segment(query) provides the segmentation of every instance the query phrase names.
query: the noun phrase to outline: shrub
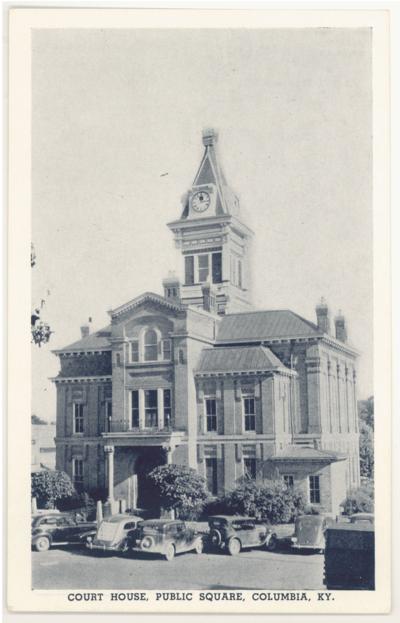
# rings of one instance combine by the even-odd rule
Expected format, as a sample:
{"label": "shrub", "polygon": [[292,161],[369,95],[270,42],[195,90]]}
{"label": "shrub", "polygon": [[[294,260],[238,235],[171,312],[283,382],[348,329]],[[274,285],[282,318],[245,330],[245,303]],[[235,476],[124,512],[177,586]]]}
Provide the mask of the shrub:
{"label": "shrub", "polygon": [[77,494],[69,476],[64,471],[56,471],[44,470],[39,472],[35,472],[31,474],[31,493],[32,497],[36,498],[38,508],[55,508],[56,503],[70,498]]}
{"label": "shrub", "polygon": [[172,464],[155,467],[148,476],[150,481],[155,487],[156,494],[159,500],[159,504],[166,510],[174,510],[177,517],[184,519],[197,519],[203,508],[205,501],[208,497],[205,479],[201,476],[193,469],[183,466]]}
{"label": "shrub", "polygon": [[96,501],[86,492],[78,494],[76,493],[69,498],[63,498],[57,502],[57,508],[62,511],[79,511],[86,519],[90,521],[96,518]]}
{"label": "shrub", "polygon": [[227,512],[265,518],[272,524],[285,523],[292,522],[303,508],[303,502],[301,494],[294,489],[288,487],[283,483],[279,481],[264,481],[259,484],[253,481],[246,480],[241,483],[225,497],[224,501],[226,506]]}
{"label": "shrub", "polygon": [[374,512],[374,495],[372,486],[368,484],[349,491],[346,498],[342,504],[343,508],[343,514],[348,515],[359,512]]}

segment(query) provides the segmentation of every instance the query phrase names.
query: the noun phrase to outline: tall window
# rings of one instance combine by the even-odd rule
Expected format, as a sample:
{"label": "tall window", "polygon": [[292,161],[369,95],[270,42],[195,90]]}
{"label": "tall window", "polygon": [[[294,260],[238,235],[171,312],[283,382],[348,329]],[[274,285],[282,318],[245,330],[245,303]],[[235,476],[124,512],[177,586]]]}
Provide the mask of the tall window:
{"label": "tall window", "polygon": [[283,477],[283,481],[285,485],[288,489],[292,489],[294,486],[294,479],[293,475],[284,475]]}
{"label": "tall window", "polygon": [[242,288],[242,264],[241,260],[238,260],[237,273],[237,277],[238,281],[237,285],[241,288]]}
{"label": "tall window", "polygon": [[131,391],[131,427],[134,428],[139,428],[139,394],[138,390],[133,390],[135,391]]}
{"label": "tall window", "polygon": [[201,283],[207,282],[209,278],[209,258],[208,254],[200,255],[198,255],[198,282]]}
{"label": "tall window", "polygon": [[80,458],[74,458],[73,461],[72,466],[73,474],[73,483],[75,487],[78,491],[82,489],[83,485],[83,460]]}
{"label": "tall window", "polygon": [[106,432],[111,432],[112,422],[112,402],[108,400],[105,404],[105,414]]}
{"label": "tall window", "polygon": [[83,433],[84,431],[84,421],[83,408],[83,404],[79,403],[74,403],[73,406],[73,432],[76,433]]}
{"label": "tall window", "polygon": [[212,279],[213,283],[221,283],[222,281],[222,254],[223,253],[219,252],[217,253],[213,253],[212,256]]}
{"label": "tall window", "polygon": [[147,390],[144,392],[145,396],[145,428],[151,428],[158,426],[158,411],[157,390]]}
{"label": "tall window", "polygon": [[320,504],[320,477],[318,476],[309,476],[309,495],[310,503]]}
{"label": "tall window", "polygon": [[158,358],[158,340],[156,331],[152,329],[148,329],[145,334],[144,341],[144,357],[145,361],[156,361]]}
{"label": "tall window", "polygon": [[164,389],[163,395],[164,397],[164,426],[167,427],[170,425],[171,421],[171,391],[168,389]]}
{"label": "tall window", "polygon": [[212,432],[217,431],[217,426],[216,403],[216,398],[206,398],[205,401],[206,423],[206,428],[207,432]]}
{"label": "tall window", "polygon": [[185,285],[193,285],[194,283],[194,257],[192,256],[185,256]]}
{"label": "tall window", "polygon": [[245,431],[256,431],[255,418],[255,401],[254,397],[244,396],[243,398],[244,416],[244,425]]}
{"label": "tall window", "polygon": [[217,468],[217,458],[206,458],[205,461],[206,473],[206,477],[207,487],[208,491],[214,495],[217,495],[218,491]]}
{"label": "tall window", "polygon": [[171,360],[171,340],[168,339],[164,339],[162,342],[162,348],[163,360]]}
{"label": "tall window", "polygon": [[137,340],[135,340],[130,343],[130,361],[133,362],[139,362],[139,344]]}
{"label": "tall window", "polygon": [[251,479],[254,480],[256,479],[256,459],[254,458],[244,458],[244,474],[245,478]]}

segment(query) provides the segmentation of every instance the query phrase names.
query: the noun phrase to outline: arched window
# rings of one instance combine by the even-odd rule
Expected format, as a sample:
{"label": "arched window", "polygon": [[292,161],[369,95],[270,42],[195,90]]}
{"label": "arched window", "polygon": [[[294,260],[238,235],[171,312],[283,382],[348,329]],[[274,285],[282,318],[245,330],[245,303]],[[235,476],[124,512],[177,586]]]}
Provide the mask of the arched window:
{"label": "arched window", "polygon": [[158,337],[156,331],[152,329],[148,329],[145,334],[144,339],[144,361],[156,361],[158,358]]}

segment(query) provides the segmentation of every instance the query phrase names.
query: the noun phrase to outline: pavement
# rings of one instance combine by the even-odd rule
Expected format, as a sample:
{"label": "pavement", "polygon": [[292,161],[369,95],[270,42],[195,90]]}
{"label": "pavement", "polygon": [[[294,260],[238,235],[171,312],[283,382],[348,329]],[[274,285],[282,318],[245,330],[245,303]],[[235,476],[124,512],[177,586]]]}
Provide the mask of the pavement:
{"label": "pavement", "polygon": [[324,590],[323,581],[323,558],[321,554],[292,552],[283,540],[280,548],[273,553],[260,549],[242,551],[237,557],[221,553],[205,553],[198,555],[193,552],[177,555],[173,561],[169,562],[160,557],[138,553],[134,555],[123,555],[95,554],[83,548],[55,548],[45,552],[32,552],[32,589],[70,589],[74,590],[91,589],[114,589],[125,590],[129,589],[158,590],[169,589],[196,590],[251,590],[255,589],[270,590]]}

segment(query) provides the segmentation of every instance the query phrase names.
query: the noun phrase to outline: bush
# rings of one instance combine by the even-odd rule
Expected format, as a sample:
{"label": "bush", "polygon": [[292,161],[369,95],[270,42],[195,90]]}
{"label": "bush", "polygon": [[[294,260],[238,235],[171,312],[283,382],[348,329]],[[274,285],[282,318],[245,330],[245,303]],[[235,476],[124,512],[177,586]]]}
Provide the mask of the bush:
{"label": "bush", "polygon": [[78,494],[76,493],[69,498],[64,498],[58,501],[57,508],[62,511],[79,511],[86,519],[90,521],[96,518],[96,501],[86,492]]}
{"label": "bush", "polygon": [[280,481],[264,481],[259,484],[253,481],[246,480],[239,484],[235,489],[225,496],[224,501],[226,512],[233,514],[242,514],[266,519],[272,524],[287,523],[292,522],[302,510],[304,506],[301,494],[294,489],[288,487]]}
{"label": "bush", "polygon": [[53,471],[45,471],[35,472],[31,474],[31,496],[36,498],[38,508],[53,509],[61,500],[65,501],[77,494],[69,476],[64,471]]}
{"label": "bush", "polygon": [[366,512],[370,513],[374,512],[374,494],[372,485],[369,483],[358,488],[350,490],[346,498],[342,504],[344,510],[342,514],[349,515],[359,512]]}
{"label": "bush", "polygon": [[208,497],[205,479],[201,476],[193,469],[183,466],[171,464],[157,467],[151,471],[148,477],[150,481],[154,486],[158,497],[160,506],[167,510],[174,510],[178,518],[193,520],[198,518]]}

